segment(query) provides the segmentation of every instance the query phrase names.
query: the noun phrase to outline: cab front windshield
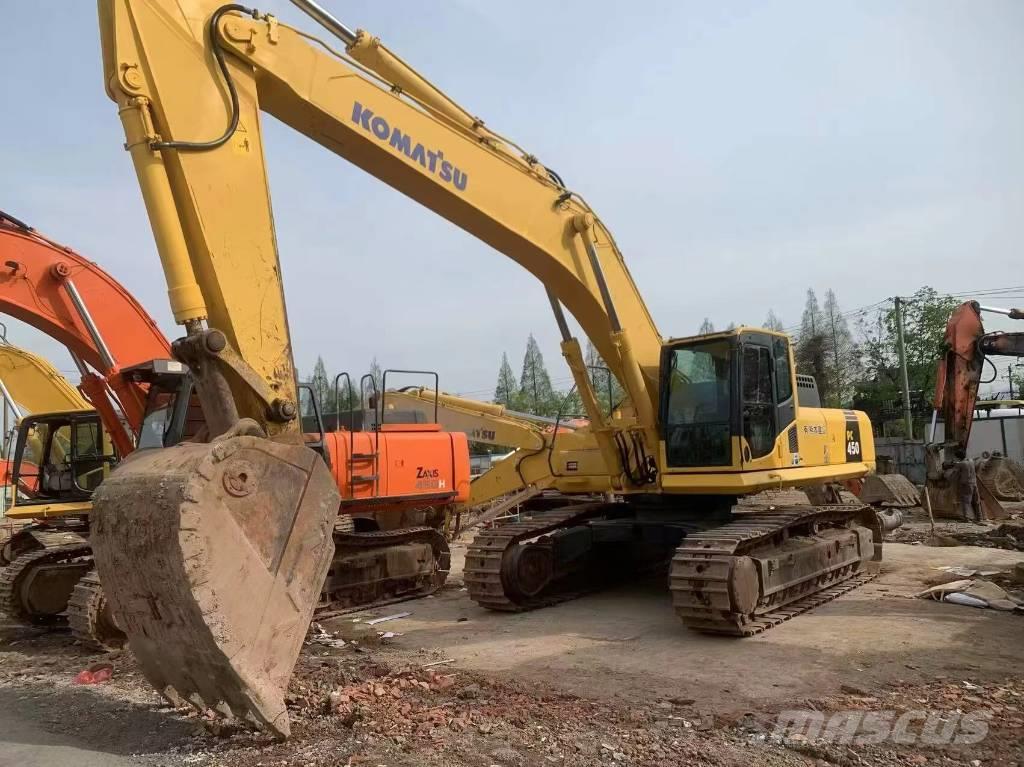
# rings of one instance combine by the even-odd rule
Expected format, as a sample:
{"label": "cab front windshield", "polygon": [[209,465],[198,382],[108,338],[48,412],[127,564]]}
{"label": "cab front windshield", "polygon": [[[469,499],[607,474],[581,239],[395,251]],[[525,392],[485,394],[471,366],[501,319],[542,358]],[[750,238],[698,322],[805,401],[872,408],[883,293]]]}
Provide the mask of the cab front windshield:
{"label": "cab front windshield", "polygon": [[682,467],[719,466],[731,464],[731,346],[728,339],[700,342],[672,349],[668,362],[668,394],[664,419],[667,460],[669,466]]}
{"label": "cab front windshield", "polygon": [[170,432],[173,420],[176,392],[159,390],[154,386],[150,393],[146,411],[138,439],[138,449],[166,447],[167,436]]}

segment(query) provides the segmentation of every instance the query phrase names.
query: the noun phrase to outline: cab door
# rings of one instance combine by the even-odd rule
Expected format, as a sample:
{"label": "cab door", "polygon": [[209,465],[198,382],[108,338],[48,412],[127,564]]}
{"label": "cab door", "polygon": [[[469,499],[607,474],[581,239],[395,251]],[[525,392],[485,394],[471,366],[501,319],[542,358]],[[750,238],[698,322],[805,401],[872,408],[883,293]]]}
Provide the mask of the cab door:
{"label": "cab door", "polygon": [[761,343],[752,338],[745,339],[741,346],[741,388],[742,461],[745,466],[767,456],[772,452],[778,432],[776,414],[776,403],[774,381],[775,375],[771,343]]}

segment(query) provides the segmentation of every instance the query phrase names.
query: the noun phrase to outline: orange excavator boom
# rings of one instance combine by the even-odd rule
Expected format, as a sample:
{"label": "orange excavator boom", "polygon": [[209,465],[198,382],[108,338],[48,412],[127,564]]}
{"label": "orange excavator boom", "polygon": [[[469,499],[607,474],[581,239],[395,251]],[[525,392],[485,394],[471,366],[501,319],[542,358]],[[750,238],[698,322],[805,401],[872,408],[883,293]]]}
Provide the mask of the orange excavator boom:
{"label": "orange excavator boom", "polygon": [[[153,319],[124,287],[96,264],[73,250],[46,237],[16,218],[0,211],[0,312],[25,322],[65,345],[82,373],[81,390],[99,413],[121,455],[125,455],[134,449],[145,412],[147,386],[123,371],[154,359],[171,359],[169,343]],[[118,411],[123,415],[130,433],[125,433]]]}

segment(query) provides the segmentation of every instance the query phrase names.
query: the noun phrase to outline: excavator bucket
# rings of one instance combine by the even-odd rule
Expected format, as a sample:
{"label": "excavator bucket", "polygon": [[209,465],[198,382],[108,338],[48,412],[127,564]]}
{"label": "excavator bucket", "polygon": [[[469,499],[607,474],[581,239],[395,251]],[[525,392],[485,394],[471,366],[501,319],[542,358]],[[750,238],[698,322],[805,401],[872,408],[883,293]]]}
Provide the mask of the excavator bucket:
{"label": "excavator bucket", "polygon": [[998,500],[1015,502],[1024,500],[1024,467],[1018,462],[1002,455],[994,455],[977,462],[977,477],[980,484],[984,484]]}
{"label": "excavator bucket", "polygon": [[907,508],[920,505],[920,496],[916,487],[902,474],[873,474],[865,477],[858,498],[863,502],[873,506],[885,506],[901,508]]}
{"label": "excavator bucket", "polygon": [[[960,495],[958,484],[955,480],[935,480],[929,479],[927,486],[928,496],[933,516],[937,518],[956,519],[964,519],[960,506],[959,499]],[[978,481],[977,486],[979,496],[981,515],[982,520],[996,520],[1009,518],[1009,512],[984,482]]]}
{"label": "excavator bucket", "polygon": [[200,708],[242,718],[283,738],[290,734],[284,696],[334,551],[332,532],[339,505],[338,490],[324,462],[311,449],[252,436],[232,436],[208,444],[186,443],[167,449],[134,452],[99,488],[94,497],[92,540],[96,564],[113,610],[147,679],[171,701],[185,700]]}

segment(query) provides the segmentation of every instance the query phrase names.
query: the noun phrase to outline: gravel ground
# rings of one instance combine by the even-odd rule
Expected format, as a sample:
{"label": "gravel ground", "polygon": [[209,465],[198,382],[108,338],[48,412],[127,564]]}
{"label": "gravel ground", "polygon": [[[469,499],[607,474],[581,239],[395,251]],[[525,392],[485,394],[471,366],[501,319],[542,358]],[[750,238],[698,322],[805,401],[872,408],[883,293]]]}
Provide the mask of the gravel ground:
{"label": "gravel ground", "polygon": [[[294,736],[285,744],[196,712],[167,708],[142,679],[129,651],[107,656],[116,670],[110,682],[93,686],[74,685],[74,674],[101,658],[83,651],[64,634],[35,636],[22,632],[10,635],[0,648],[0,706],[32,717],[33,725],[111,758],[96,764],[332,767],[336,765],[481,765],[706,765],[1024,765],[1024,675],[1019,673],[998,684],[945,675],[926,684],[908,685],[897,680],[877,691],[844,686],[839,695],[791,701],[787,706],[814,712],[935,710],[950,716],[969,714],[983,719],[989,733],[981,743],[944,745],[830,743],[795,732],[784,738],[774,734],[779,705],[727,717],[703,714],[695,699],[653,698],[644,704],[588,699],[536,684],[527,684],[431,663],[431,655],[412,665],[385,645],[369,649],[349,643],[336,648],[312,641],[305,647],[288,693]],[[5,740],[20,743],[18,731],[2,733]]]}

